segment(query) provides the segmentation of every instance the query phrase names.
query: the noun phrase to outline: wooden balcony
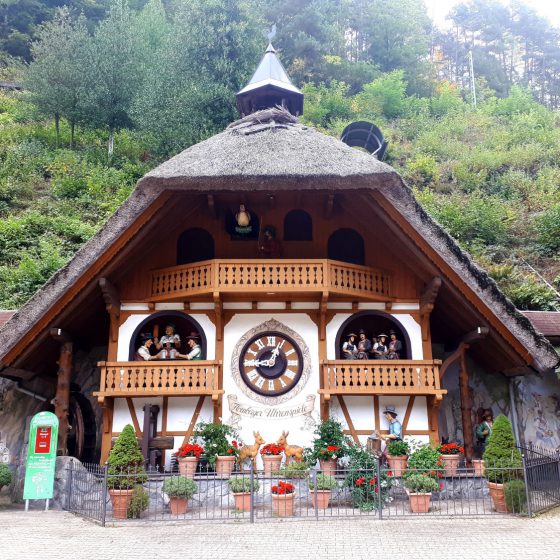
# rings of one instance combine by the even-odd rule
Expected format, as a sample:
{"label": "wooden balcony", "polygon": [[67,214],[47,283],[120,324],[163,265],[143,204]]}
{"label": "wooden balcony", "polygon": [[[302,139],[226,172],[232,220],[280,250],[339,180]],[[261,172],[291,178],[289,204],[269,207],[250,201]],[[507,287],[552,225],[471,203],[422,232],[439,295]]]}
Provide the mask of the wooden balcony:
{"label": "wooden balcony", "polygon": [[98,365],[101,369],[100,390],[94,393],[98,398],[99,403],[103,403],[106,397],[180,396],[197,396],[210,395],[216,401],[223,392],[219,387],[219,376],[222,365],[219,361],[155,361],[137,362],[99,362]]}
{"label": "wooden balcony", "polygon": [[325,400],[329,400],[334,395],[434,395],[439,401],[447,391],[440,386],[439,368],[441,364],[440,360],[336,360],[322,363],[323,387],[320,391],[324,396]]}
{"label": "wooden balcony", "polygon": [[390,300],[390,276],[385,272],[369,267],[356,265],[325,259],[286,259],[264,260],[243,259],[223,260],[216,259],[156,270],[151,273],[151,287],[149,300],[158,301],[186,298],[218,292],[238,294],[260,293],[261,295],[282,293],[311,292],[322,293],[326,291],[344,296],[360,297],[368,299]]}

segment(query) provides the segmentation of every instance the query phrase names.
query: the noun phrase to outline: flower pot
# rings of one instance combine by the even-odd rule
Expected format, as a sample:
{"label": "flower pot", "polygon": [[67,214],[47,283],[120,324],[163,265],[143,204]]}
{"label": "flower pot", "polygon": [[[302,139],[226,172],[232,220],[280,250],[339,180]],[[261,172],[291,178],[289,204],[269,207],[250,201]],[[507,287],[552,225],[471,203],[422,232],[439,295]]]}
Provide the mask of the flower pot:
{"label": "flower pot", "polygon": [[241,492],[239,493],[233,493],[235,504],[235,510],[242,511],[246,512],[250,511],[251,507],[251,492]]}
{"label": "flower pot", "polygon": [[126,519],[127,515],[128,509],[132,500],[133,493],[133,489],[125,490],[110,489],[109,492],[112,504],[113,512],[113,517],[116,519]]}
{"label": "flower pot", "polygon": [[264,476],[272,476],[272,473],[280,470],[282,459],[282,455],[262,455],[262,459],[264,468]]}
{"label": "flower pot", "polygon": [[320,459],[319,462],[320,466],[320,470],[322,471],[324,475],[332,476],[336,476],[337,464],[337,459]]}
{"label": "flower pot", "polygon": [[409,493],[409,501],[411,512],[416,513],[428,513],[430,508],[430,504],[432,493]]}
{"label": "flower pot", "polygon": [[236,458],[235,456],[218,456],[216,460],[215,468],[216,474],[218,478],[229,478],[234,469]]}
{"label": "flower pot", "polygon": [[198,463],[198,457],[185,457],[183,458],[178,458],[178,463],[179,471],[181,475],[187,478],[194,478],[196,471]]}
{"label": "flower pot", "polygon": [[[324,509],[328,508],[332,494],[331,490],[310,490],[312,507],[319,509]],[[317,506],[315,506],[315,497],[317,500]]]}
{"label": "flower pot", "polygon": [[507,513],[507,509],[506,504],[504,490],[504,484],[494,483],[488,482],[489,491],[495,511],[501,513]]}
{"label": "flower pot", "polygon": [[484,461],[481,459],[474,459],[472,460],[473,470],[474,476],[481,477],[485,476],[484,475]]}
{"label": "flower pot", "polygon": [[280,517],[289,517],[294,515],[295,499],[295,493],[288,494],[271,494],[272,498],[272,509],[273,513]]}
{"label": "flower pot", "polygon": [[171,514],[176,516],[186,514],[188,506],[188,501],[186,498],[178,497],[174,497],[170,496],[169,500],[171,501],[169,503],[171,511]]}
{"label": "flower pot", "polygon": [[397,456],[387,455],[387,461],[389,466],[390,472],[391,470],[393,476],[397,477],[401,477],[406,470],[407,466],[408,456],[404,455],[405,456]]}
{"label": "flower pot", "polygon": [[460,454],[455,454],[449,455],[441,454],[440,457],[443,463],[443,475],[447,477],[451,477],[456,475],[458,469],[460,458]]}

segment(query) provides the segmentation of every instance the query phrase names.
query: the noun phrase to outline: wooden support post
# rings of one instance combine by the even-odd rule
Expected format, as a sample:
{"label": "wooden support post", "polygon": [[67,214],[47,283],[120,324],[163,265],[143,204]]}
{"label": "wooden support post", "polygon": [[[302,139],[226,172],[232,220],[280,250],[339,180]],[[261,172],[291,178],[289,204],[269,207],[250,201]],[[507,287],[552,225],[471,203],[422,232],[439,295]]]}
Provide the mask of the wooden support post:
{"label": "wooden support post", "polygon": [[110,335],[112,343],[116,343],[118,339],[119,322],[120,312],[120,300],[118,292],[114,285],[106,278],[100,278],[99,283],[106,305],[106,309],[110,318]]}
{"label": "wooden support post", "polygon": [[438,293],[442,283],[441,277],[434,277],[427,285],[420,299],[420,317],[423,348],[423,355],[424,359],[432,359],[430,323],[430,317],[433,310]]}
{"label": "wooden support post", "polygon": [[72,375],[72,362],[73,346],[71,336],[60,328],[52,328],[50,331],[51,336],[56,340],[61,343],[58,365],[57,388],[54,400],[55,410],[55,414],[59,421],[59,425],[57,451],[58,455],[67,455],[67,437],[70,426],[68,421],[70,401],[70,387]]}
{"label": "wooden support post", "polygon": [[112,439],[113,411],[114,413],[114,398],[108,397],[104,399],[102,406],[103,427],[101,451],[100,464],[104,464],[107,460],[111,449]]}
{"label": "wooden support post", "polygon": [[199,416],[206,396],[200,396],[196,405],[195,410],[191,419],[190,423],[186,432],[183,440],[182,445],[188,444],[189,441],[193,433]]}
{"label": "wooden support post", "polygon": [[427,398],[428,415],[429,435],[431,441],[438,443],[440,442],[439,425],[439,411],[441,400],[439,400],[433,395]]}

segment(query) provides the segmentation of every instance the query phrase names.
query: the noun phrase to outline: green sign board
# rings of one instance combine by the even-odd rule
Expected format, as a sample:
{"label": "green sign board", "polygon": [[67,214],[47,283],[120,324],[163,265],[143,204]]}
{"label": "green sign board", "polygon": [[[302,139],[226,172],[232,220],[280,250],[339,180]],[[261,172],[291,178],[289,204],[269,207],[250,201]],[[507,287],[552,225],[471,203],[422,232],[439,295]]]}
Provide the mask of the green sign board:
{"label": "green sign board", "polygon": [[49,499],[53,498],[55,468],[58,434],[58,419],[52,412],[40,412],[32,418],[30,428],[23,498],[27,500],[36,499]]}

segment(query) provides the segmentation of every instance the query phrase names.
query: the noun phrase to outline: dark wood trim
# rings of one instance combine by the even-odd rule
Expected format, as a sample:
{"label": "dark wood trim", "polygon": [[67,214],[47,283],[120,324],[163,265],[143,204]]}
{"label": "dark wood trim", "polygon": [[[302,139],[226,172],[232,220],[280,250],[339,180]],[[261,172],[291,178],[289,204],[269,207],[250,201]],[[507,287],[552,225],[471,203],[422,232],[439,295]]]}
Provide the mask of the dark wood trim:
{"label": "dark wood trim", "polygon": [[359,439],[347,407],[345,401],[341,395],[337,395],[340,405],[342,411],[346,421],[351,434],[356,444],[360,444]]}
{"label": "dark wood trim", "polygon": [[136,413],[133,403],[132,399],[131,397],[127,397],[125,398],[133,424],[137,437],[142,437],[142,434]]}
{"label": "dark wood trim", "polygon": [[206,396],[200,396],[196,405],[194,412],[187,430],[184,435],[183,444],[187,444],[192,436],[195,427]]}
{"label": "dark wood trim", "polygon": [[415,395],[410,395],[405,414],[402,425],[402,427],[403,435],[407,430],[408,424],[414,405],[415,399]]}

